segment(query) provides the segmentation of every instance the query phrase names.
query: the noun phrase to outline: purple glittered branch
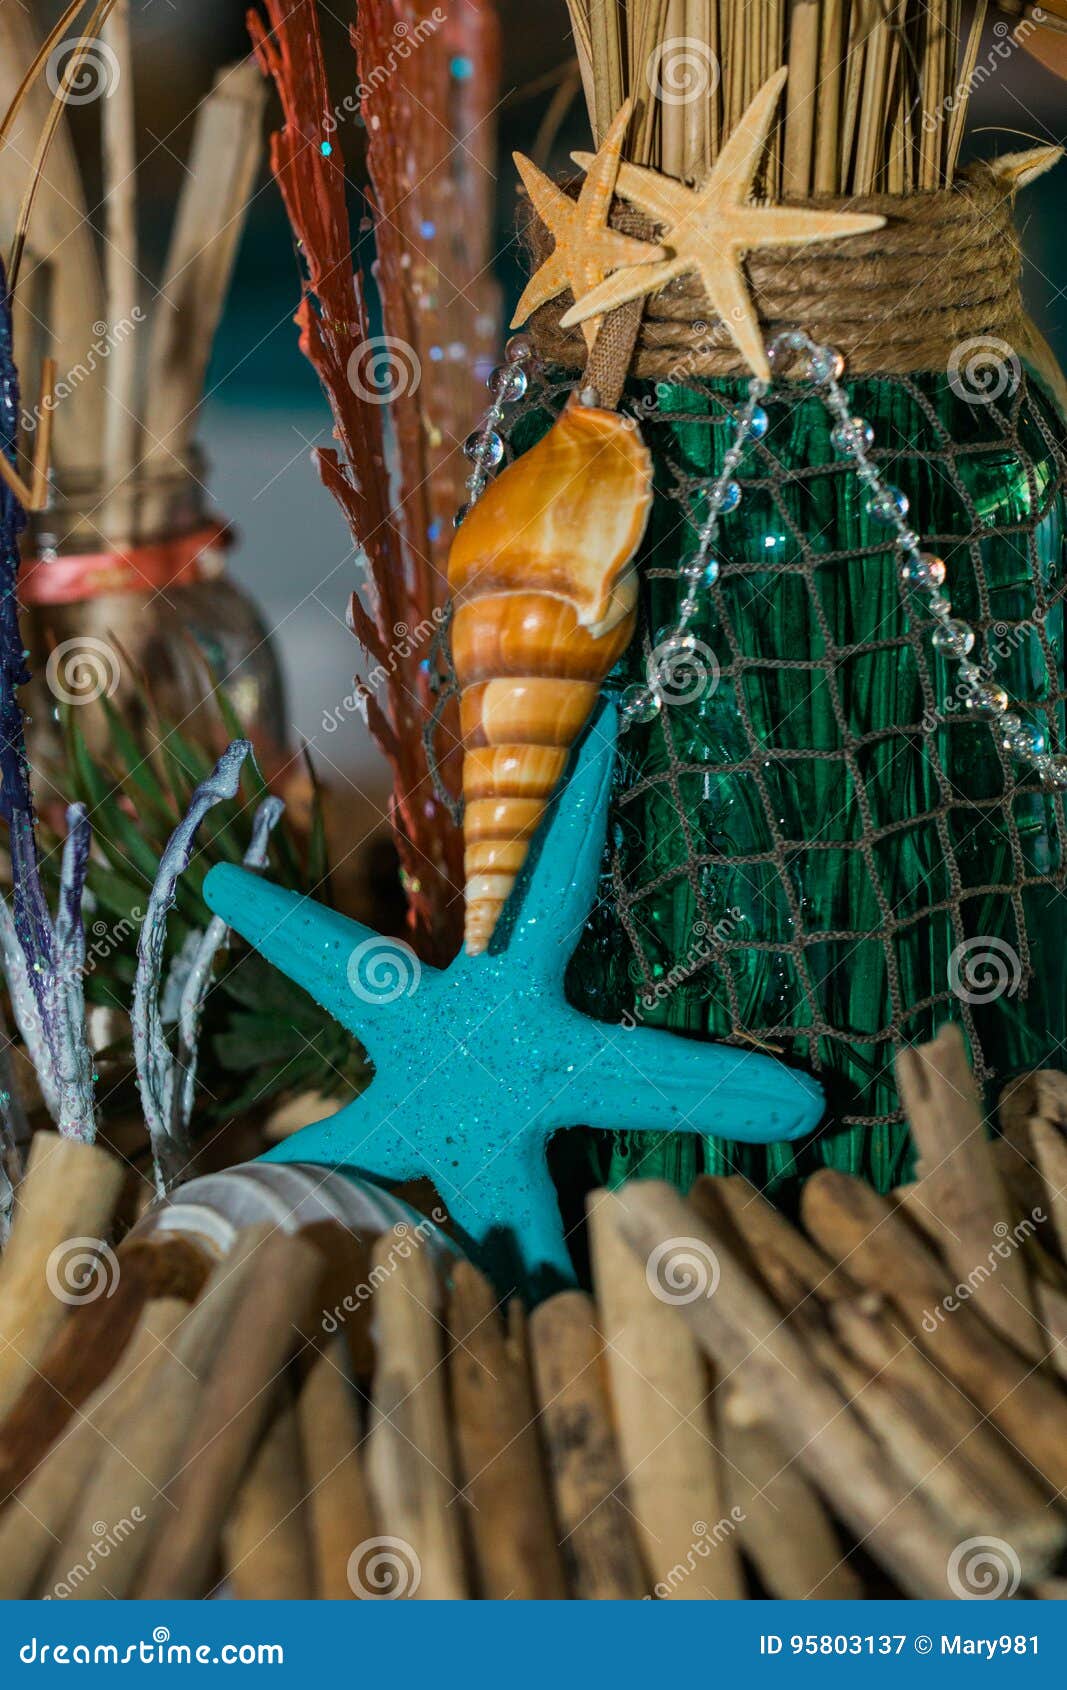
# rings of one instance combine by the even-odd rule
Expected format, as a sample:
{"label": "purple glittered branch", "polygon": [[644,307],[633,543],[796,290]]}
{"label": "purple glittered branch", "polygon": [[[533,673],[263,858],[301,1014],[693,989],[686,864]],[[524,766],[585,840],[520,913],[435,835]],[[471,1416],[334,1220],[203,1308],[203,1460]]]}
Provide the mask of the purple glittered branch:
{"label": "purple glittered branch", "polygon": [[167,842],[149,898],[139,937],[131,1014],[134,1053],[138,1085],[153,1154],[157,1192],[162,1197],[186,1168],[188,1158],[184,1138],[175,1137],[176,1063],[165,1036],[160,1004],[160,986],[163,973],[167,916],[174,903],[176,884],[190,862],[200,822],[217,803],[237,796],[242,766],[252,747],[247,740],[237,740],[224,751],[212,773],[194,790],[188,811]]}

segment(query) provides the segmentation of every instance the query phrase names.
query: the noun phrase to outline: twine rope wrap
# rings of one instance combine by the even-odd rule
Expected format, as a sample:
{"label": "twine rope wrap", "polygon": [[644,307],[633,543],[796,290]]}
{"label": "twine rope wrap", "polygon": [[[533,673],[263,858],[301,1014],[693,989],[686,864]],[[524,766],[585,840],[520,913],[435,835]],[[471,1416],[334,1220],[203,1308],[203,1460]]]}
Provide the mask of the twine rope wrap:
{"label": "twine rope wrap", "polygon": [[[987,167],[979,164],[962,175],[953,189],[907,196],[881,195],[847,199],[825,197],[804,202],[813,206],[884,214],[888,222],[879,232],[805,247],[753,250],[745,260],[752,298],[767,336],[798,326],[842,352],[851,373],[905,374],[944,368],[956,347],[973,338],[994,339],[1019,347],[1029,338],[1020,292],[1021,249],[1013,223],[1011,190]],[[676,379],[686,376],[735,376],[749,373],[724,324],[713,316],[696,276],[687,274],[646,299],[629,371],[639,378]],[[573,300],[567,292],[533,314],[526,329],[540,357],[564,369],[582,369],[587,359],[581,328],[561,329],[560,320]],[[630,205],[616,199],[610,221],[615,228],[642,238],[662,237],[662,230]],[[533,264],[540,264],[551,252],[551,237],[534,215],[523,232]]]}

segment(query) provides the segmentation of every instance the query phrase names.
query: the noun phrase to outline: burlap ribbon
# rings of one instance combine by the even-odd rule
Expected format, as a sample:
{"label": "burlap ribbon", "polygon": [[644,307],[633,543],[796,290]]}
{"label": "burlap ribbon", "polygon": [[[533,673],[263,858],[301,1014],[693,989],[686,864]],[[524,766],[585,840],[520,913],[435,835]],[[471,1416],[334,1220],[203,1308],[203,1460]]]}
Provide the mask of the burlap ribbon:
{"label": "burlap ribbon", "polygon": [[[877,233],[800,248],[753,251],[745,261],[753,300],[768,340],[786,328],[800,328],[843,353],[851,373],[904,373],[945,368],[955,350],[968,340],[995,340],[1020,351],[1030,336],[1019,290],[1020,248],[1012,217],[1012,193],[985,165],[967,170],[951,190],[902,197],[886,195],[805,202],[841,210],[881,212],[887,225]],[[628,370],[638,377],[681,380],[690,375],[734,376],[748,373],[724,324],[712,316],[696,276],[686,276],[645,300],[638,333],[635,320],[611,326],[634,340]],[[533,314],[527,329],[539,355],[569,370],[586,367],[586,347],[580,330],[559,327],[572,295],[565,293]],[[647,238],[663,233],[632,207],[616,199],[611,218],[614,227]],[[524,231],[534,266],[551,251],[551,238],[535,216]]]}

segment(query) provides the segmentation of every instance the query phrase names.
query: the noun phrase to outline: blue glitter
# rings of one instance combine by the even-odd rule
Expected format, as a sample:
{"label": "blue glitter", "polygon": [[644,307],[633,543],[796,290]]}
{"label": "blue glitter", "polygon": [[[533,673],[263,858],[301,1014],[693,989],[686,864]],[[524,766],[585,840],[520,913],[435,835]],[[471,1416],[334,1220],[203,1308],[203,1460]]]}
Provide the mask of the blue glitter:
{"label": "blue glitter", "polygon": [[324,157],[328,157],[332,155],[332,144],[328,141],[323,141],[320,147],[320,151]]}
{"label": "blue glitter", "polygon": [[452,58],[450,65],[450,72],[453,78],[458,81],[465,81],[470,79],[474,71],[473,63],[469,57],[462,55]]}
{"label": "blue glitter", "polygon": [[538,837],[488,952],[473,959],[462,953],[443,971],[421,964],[406,946],[232,865],[212,867],[203,886],[207,904],[365,1044],[376,1071],[367,1089],[338,1113],[287,1138],[266,1159],[351,1167],[384,1181],[427,1177],[435,1184],[471,1254],[491,1272],[502,1294],[517,1284],[533,1296],[574,1280],[546,1152],[552,1134],[579,1123],[614,1131],[691,1132],[753,1142],[793,1139],[815,1128],[823,1109],[821,1090],[812,1079],[767,1057],[654,1029],[608,1025],[583,1016],[564,997],[565,968],[597,892],[617,738],[617,712],[605,703],[585,737],[574,768]]}

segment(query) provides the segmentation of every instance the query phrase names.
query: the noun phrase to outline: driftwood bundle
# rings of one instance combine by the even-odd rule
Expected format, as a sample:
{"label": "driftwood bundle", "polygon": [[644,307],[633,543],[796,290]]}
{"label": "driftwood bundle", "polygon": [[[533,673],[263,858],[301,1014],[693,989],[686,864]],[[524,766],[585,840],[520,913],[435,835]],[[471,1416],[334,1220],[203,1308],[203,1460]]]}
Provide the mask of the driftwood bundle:
{"label": "driftwood bundle", "polygon": [[[197,1597],[223,1587],[242,1597],[824,1598],[1052,1595],[1067,1541],[1067,1203],[1067,1076],[1044,1072],[1016,1083],[1002,1101],[1002,1136],[989,1140],[957,1030],[900,1057],[900,1078],[920,1156],[918,1179],[889,1200],[829,1168],[807,1182],[796,1226],[740,1177],[701,1179],[686,1200],[658,1182],[636,1182],[589,1199],[593,1294],[566,1290],[533,1311],[501,1310],[488,1281],[462,1261],[442,1284],[416,1230],[381,1236],[368,1259],[327,1229],[288,1238],[250,1229],[225,1264],[212,1266],[188,1240],[99,1247],[112,1297],[73,1294],[55,1301],[65,1239],[106,1234],[122,1180],[104,1152],[39,1136],[0,1273],[0,1335],[19,1329],[19,1351],[0,1345],[0,1596],[98,1594]],[[90,1547],[96,1520],[108,1525],[107,1553]]]}

